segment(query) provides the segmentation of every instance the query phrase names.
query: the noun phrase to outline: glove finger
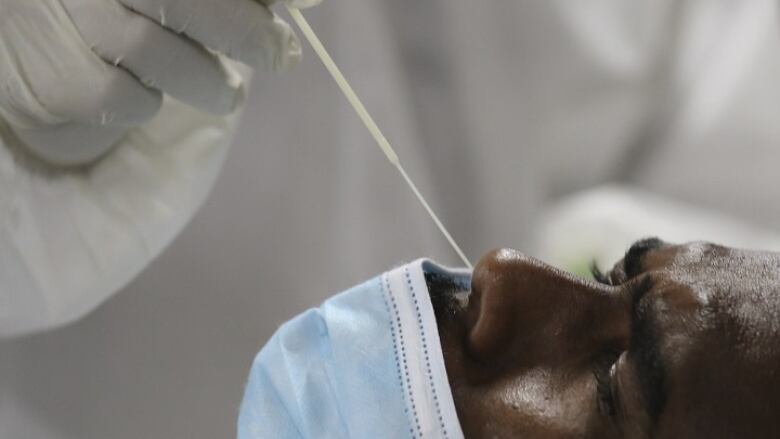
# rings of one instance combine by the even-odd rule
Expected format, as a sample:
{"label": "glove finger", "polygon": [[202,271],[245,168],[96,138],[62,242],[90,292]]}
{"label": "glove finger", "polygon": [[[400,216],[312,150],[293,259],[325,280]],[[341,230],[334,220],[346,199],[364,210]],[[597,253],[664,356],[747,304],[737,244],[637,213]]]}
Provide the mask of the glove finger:
{"label": "glove finger", "polygon": [[188,1],[176,0],[118,0],[124,5],[148,17],[175,32],[183,33],[204,46],[254,67],[260,67],[275,71],[291,69],[300,59],[301,53],[300,43],[290,27],[264,5],[251,0],[192,0]]}
{"label": "glove finger", "polygon": [[[0,75],[6,68],[15,73],[7,74],[8,85],[0,95],[7,94],[3,99],[9,102],[5,107],[10,122],[17,127],[33,129],[72,121],[96,125],[112,124],[126,126],[138,125],[152,118],[160,108],[162,98],[159,92],[145,87],[126,71],[117,67],[108,65],[90,50],[71,21],[69,15],[59,2],[54,2],[37,17],[21,17],[4,20],[0,37],[4,37],[0,52],[9,56],[1,58]],[[27,35],[29,22],[37,22],[47,31],[38,33],[37,38],[12,38],[19,35]]]}
{"label": "glove finger", "polygon": [[14,132],[33,154],[49,164],[59,166],[69,166],[86,164],[93,162],[112,149],[111,148],[125,133],[128,128],[120,126],[102,126],[70,122],[38,129],[29,130],[16,128]]}
{"label": "glove finger", "polygon": [[95,125],[108,125],[133,126],[139,125],[151,119],[158,111],[162,104],[162,96],[160,92],[146,87],[128,72],[118,67],[105,65],[103,61],[96,57],[100,66],[93,66],[92,71],[80,71],[85,79],[74,79],[55,81],[49,88],[51,93],[47,99],[42,99],[43,105],[51,112],[71,121]]}
{"label": "glove finger", "polygon": [[146,86],[157,89],[183,102],[210,113],[223,115],[232,112],[243,100],[245,93],[241,77],[222,63],[217,55],[208,51],[185,36],[176,34],[140,14],[135,13],[115,2],[83,0],[65,0],[69,12],[81,34],[93,51],[107,62],[127,69]]}

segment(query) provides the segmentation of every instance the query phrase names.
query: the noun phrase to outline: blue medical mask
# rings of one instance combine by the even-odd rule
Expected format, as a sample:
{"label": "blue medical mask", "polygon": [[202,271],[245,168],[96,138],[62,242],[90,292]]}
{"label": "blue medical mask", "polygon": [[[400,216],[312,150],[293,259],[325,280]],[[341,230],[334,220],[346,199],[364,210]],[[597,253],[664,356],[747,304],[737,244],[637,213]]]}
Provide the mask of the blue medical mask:
{"label": "blue medical mask", "polygon": [[463,437],[448,382],[436,322],[425,279],[425,272],[442,274],[467,287],[470,281],[468,272],[445,269],[430,261],[422,259],[393,270],[329,299],[319,308],[309,310],[283,325],[260,352],[253,363],[238,422],[239,439],[258,438],[432,438],[459,439]]}

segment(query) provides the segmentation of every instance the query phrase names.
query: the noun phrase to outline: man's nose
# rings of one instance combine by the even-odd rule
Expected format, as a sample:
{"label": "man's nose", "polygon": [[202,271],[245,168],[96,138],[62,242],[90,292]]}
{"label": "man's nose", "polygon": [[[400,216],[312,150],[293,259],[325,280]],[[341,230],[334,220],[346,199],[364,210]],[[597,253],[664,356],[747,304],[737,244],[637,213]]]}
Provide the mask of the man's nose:
{"label": "man's nose", "polygon": [[472,291],[467,310],[469,352],[481,360],[496,359],[500,356],[520,355],[525,358],[535,357],[540,360],[558,361],[558,356],[573,354],[573,349],[583,352],[593,345],[614,339],[615,344],[627,336],[629,324],[626,302],[612,287],[577,277],[510,249],[500,249],[489,253],[481,259],[474,271],[472,283]]}

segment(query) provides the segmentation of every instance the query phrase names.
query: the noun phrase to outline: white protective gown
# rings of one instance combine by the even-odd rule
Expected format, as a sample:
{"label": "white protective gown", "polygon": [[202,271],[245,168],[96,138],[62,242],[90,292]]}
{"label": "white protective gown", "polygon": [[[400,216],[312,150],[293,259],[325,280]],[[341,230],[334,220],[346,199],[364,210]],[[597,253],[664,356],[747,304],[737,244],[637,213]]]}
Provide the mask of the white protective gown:
{"label": "white protective gown", "polygon": [[[780,220],[777,198],[780,128],[780,42],[775,1],[649,1],[629,4],[612,0],[495,2],[487,5],[469,0],[327,2],[306,13],[430,201],[472,261],[494,246],[512,246],[536,254],[566,255],[564,236],[577,226],[548,215],[583,211],[553,208],[564,197],[606,183],[653,192],[652,200],[662,199],[656,212],[651,201],[641,206],[649,216],[677,203],[694,203],[690,216],[707,216],[710,208],[737,219],[717,223],[747,230],[743,223],[769,227]],[[257,76],[233,146],[214,192],[191,224],[161,257],[120,293],[79,322],[59,330],[0,342],[0,437],[71,438],[232,437],[244,380],[252,357],[279,323],[322,299],[400,263],[425,255],[452,264],[459,262],[344,101],[310,50],[303,62],[292,74]],[[615,214],[610,228],[592,227],[595,245],[613,239],[622,247],[629,236],[648,231],[632,229],[637,216]],[[210,180],[193,177],[191,202],[165,227],[178,228],[207,192]],[[183,112],[165,111],[147,128],[185,126],[193,120]],[[203,147],[214,155],[199,165],[219,167],[230,135]],[[694,225],[673,237],[704,237]],[[741,234],[745,242],[763,242],[760,234]],[[17,228],[33,227],[27,220]]]}

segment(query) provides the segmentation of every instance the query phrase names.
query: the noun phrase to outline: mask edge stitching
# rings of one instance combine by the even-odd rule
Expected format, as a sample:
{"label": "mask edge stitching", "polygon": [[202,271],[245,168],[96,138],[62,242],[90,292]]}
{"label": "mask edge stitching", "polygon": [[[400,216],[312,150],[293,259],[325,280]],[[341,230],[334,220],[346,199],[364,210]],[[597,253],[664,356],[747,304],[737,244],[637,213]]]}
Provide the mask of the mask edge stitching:
{"label": "mask edge stitching", "polygon": [[426,378],[427,383],[433,397],[435,407],[438,421],[445,439],[449,439],[449,435],[445,426],[441,409],[433,378],[431,362],[428,347],[427,339],[424,327],[423,328],[422,317],[416,291],[413,285],[410,273],[408,267],[404,267],[405,275],[408,287],[412,297],[415,307],[417,319],[417,325],[421,338],[426,369],[427,373]]}
{"label": "mask edge stitching", "polygon": [[[389,276],[386,274],[383,276],[382,289],[385,293],[383,296],[388,312],[390,312],[390,305],[385,296],[389,296],[393,309],[390,314],[391,318],[391,331],[393,338],[393,346],[397,370],[402,392],[405,396],[404,409],[413,439],[421,437],[419,422],[416,418],[416,407],[408,378],[409,373],[406,358],[406,349],[403,337],[400,314],[389,280]],[[411,404],[411,411],[414,413],[415,421],[413,424],[410,415],[410,409],[409,404]],[[398,354],[398,348],[400,345],[401,357]],[[397,325],[398,331],[394,331]]]}

